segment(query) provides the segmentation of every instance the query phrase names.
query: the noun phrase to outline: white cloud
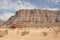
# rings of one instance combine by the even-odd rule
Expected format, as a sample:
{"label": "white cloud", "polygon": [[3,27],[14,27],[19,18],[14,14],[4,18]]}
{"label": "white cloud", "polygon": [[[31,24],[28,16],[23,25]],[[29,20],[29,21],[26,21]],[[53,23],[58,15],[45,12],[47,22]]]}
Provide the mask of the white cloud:
{"label": "white cloud", "polygon": [[59,4],[60,0],[53,0],[51,1],[55,3],[55,4]]}
{"label": "white cloud", "polygon": [[[13,1],[9,0],[0,0],[0,10],[12,10],[12,9],[16,11],[16,10],[23,9],[29,9],[27,8],[32,9],[37,7],[28,2],[24,2],[20,0],[17,0],[15,4]],[[6,20],[12,16],[13,14],[14,16],[14,13],[7,11],[5,13],[4,11],[2,15],[0,15],[0,19],[5,20]]]}
{"label": "white cloud", "polygon": [[11,16],[16,15],[14,13],[10,12],[6,12],[8,11],[4,12],[5,13],[0,15],[0,19],[5,20],[5,21],[9,19]]}
{"label": "white cloud", "polygon": [[42,10],[47,10],[58,11],[60,9],[56,8],[42,8]]}
{"label": "white cloud", "polygon": [[7,10],[12,9],[16,10],[21,9],[25,9],[30,8],[28,9],[35,8],[37,7],[31,4],[32,3],[26,2],[24,3],[23,1],[19,0],[16,1],[16,3],[12,2],[9,0],[0,0],[0,9],[4,9]]}

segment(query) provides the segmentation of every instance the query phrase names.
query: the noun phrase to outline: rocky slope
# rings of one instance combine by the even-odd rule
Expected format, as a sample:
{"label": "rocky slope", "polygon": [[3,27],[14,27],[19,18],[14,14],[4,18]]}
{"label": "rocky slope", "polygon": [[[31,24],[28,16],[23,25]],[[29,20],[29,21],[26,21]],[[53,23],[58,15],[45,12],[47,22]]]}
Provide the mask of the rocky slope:
{"label": "rocky slope", "polygon": [[0,25],[1,25],[6,22],[4,20],[3,22],[0,18]]}
{"label": "rocky slope", "polygon": [[27,9],[22,9],[18,11],[17,11],[15,15],[9,18],[11,19],[7,20],[8,21],[4,24],[6,25],[19,24],[28,25],[32,24],[30,25],[34,24],[32,25],[38,24],[36,25],[45,24],[43,25],[47,24],[51,25],[50,24],[60,23],[60,11],[56,11],[46,10],[34,9],[29,9],[31,10]]}

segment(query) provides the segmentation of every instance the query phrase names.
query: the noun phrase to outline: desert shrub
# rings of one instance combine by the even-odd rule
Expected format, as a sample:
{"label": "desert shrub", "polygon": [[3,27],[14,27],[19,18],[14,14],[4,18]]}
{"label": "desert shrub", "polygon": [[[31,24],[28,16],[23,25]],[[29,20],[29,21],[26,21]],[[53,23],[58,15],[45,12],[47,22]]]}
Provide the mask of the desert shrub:
{"label": "desert shrub", "polygon": [[58,32],[60,32],[60,26],[58,29]]}
{"label": "desert shrub", "polygon": [[57,35],[60,31],[60,27],[57,28],[59,29],[55,28],[57,29],[53,29],[55,36],[55,38],[59,37]]}
{"label": "desert shrub", "polygon": [[60,28],[56,29],[54,29],[54,30],[57,35],[60,31]]}
{"label": "desert shrub", "polygon": [[29,31],[24,31],[20,34],[23,36],[26,36],[24,35],[29,34]]}
{"label": "desert shrub", "polygon": [[42,32],[43,36],[47,36],[48,32]]}
{"label": "desert shrub", "polygon": [[56,30],[54,30],[57,35],[58,33],[58,31]]}
{"label": "desert shrub", "polygon": [[3,36],[8,34],[8,30],[0,30],[0,37],[4,37]]}

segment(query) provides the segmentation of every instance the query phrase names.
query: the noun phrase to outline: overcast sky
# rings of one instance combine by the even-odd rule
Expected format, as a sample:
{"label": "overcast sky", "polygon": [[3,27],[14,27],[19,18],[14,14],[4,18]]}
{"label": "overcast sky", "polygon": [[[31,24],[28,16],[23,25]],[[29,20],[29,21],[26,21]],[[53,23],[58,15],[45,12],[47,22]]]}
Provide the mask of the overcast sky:
{"label": "overcast sky", "polygon": [[0,19],[5,20],[9,19],[12,15],[15,15],[15,13],[17,10],[24,9],[36,9],[34,8],[41,9],[46,9],[56,11],[56,10],[60,10],[60,0],[0,0]]}

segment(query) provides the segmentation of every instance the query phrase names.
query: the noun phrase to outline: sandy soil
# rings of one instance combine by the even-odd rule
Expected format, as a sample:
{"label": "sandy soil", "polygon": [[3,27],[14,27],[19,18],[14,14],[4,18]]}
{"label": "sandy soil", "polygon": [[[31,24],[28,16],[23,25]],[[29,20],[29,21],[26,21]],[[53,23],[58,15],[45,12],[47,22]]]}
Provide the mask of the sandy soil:
{"label": "sandy soil", "polygon": [[[59,33],[58,28],[31,28],[19,29],[18,28],[14,29],[5,28],[1,29],[0,30],[4,30],[2,29],[7,30],[8,30],[8,34],[3,36],[4,37],[0,37],[0,40],[60,40],[60,31]],[[22,31],[23,32],[26,31],[30,33],[26,33],[25,35],[22,35]]]}

